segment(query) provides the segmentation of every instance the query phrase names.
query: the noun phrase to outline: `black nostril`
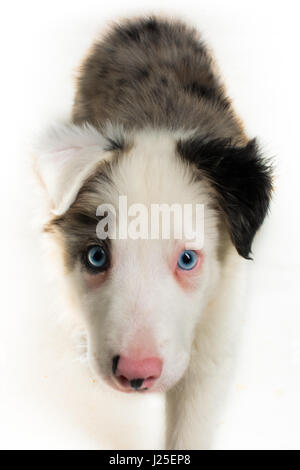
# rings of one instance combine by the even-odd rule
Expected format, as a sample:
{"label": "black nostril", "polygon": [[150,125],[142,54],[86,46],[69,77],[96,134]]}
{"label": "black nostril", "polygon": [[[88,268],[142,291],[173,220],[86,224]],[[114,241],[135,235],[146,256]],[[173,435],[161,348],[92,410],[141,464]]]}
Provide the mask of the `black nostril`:
{"label": "black nostril", "polygon": [[132,379],[130,382],[131,387],[136,390],[140,388],[142,385],[144,381],[144,379],[136,378],[138,379]]}
{"label": "black nostril", "polygon": [[117,355],[113,357],[112,364],[112,371],[114,375],[116,375],[116,371],[117,371],[118,364],[120,357],[121,356]]}

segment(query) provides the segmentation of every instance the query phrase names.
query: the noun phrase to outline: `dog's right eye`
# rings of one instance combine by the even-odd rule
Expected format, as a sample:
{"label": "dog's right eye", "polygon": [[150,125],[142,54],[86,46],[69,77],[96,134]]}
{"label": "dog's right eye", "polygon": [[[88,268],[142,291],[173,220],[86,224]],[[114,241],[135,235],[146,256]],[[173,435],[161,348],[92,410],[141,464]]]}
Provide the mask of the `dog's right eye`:
{"label": "dog's right eye", "polygon": [[109,257],[107,253],[104,248],[98,245],[94,245],[94,246],[89,247],[86,254],[86,267],[92,271],[97,272],[105,271],[108,267],[109,263]]}

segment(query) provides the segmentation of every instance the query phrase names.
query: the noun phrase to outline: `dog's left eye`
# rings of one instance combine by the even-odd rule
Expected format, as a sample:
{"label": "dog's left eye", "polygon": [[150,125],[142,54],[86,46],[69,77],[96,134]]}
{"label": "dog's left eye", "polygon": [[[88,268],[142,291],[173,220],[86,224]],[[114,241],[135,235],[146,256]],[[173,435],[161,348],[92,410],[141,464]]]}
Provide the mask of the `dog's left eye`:
{"label": "dog's left eye", "polygon": [[104,248],[98,245],[94,245],[87,250],[86,257],[86,263],[88,268],[97,272],[106,270],[108,267],[109,262],[109,258],[107,253]]}
{"label": "dog's left eye", "polygon": [[196,266],[198,258],[198,256],[196,252],[192,250],[184,250],[180,255],[177,264],[178,268],[182,269],[183,270],[191,270]]}

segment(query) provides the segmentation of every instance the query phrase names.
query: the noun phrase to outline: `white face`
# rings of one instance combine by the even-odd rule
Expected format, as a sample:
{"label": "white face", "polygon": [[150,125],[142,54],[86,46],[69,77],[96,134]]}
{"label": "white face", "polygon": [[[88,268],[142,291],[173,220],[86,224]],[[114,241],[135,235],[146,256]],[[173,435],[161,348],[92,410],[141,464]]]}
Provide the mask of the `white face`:
{"label": "white face", "polygon": [[[176,241],[119,241],[112,242],[111,252],[100,256],[109,258],[109,270],[91,274],[79,264],[75,270],[76,288],[80,287],[81,310],[84,314],[88,335],[89,357],[93,370],[114,387],[126,391],[132,390],[129,382],[134,379],[144,379],[142,387],[154,391],[163,391],[171,387],[183,376],[189,360],[195,327],[207,302],[211,271],[214,265],[207,257],[205,251],[194,252],[195,266],[191,269],[184,269],[194,264],[194,260],[184,263],[186,253],[192,252],[184,252],[184,243]],[[116,356],[120,357],[117,369],[113,374],[113,361]]]}
{"label": "white face", "polygon": [[204,203],[204,247],[199,250],[188,250],[184,239],[152,240],[115,239],[106,244],[100,243],[86,244],[84,257],[78,253],[68,277],[77,298],[87,332],[89,361],[93,371],[114,388],[127,392],[139,390],[165,391],[172,387],[184,374],[189,362],[195,330],[209,299],[218,276],[217,246],[218,242],[217,216],[211,205],[212,198],[208,193],[208,185],[200,181],[194,182],[190,171],[174,154],[174,141],[165,137],[147,138],[143,135],[135,140],[135,144],[128,154],[121,157],[111,174],[112,181],[99,187],[99,204],[105,202],[117,207],[118,195],[126,195],[129,203],[144,203],[147,207],[152,203],[182,204],[191,203]]}

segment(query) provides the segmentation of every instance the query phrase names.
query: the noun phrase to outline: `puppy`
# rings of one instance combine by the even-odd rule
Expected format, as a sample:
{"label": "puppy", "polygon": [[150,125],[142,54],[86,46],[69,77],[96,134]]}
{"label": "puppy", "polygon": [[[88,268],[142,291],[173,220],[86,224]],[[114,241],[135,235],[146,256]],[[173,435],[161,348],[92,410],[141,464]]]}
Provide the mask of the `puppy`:
{"label": "puppy", "polygon": [[[262,156],[255,140],[249,140],[227,96],[207,48],[195,30],[180,22],[151,17],[131,20],[115,26],[100,40],[94,44],[80,68],[71,122],[51,128],[40,142],[35,166],[50,206],[45,231],[58,244],[65,271],[65,279],[70,288],[87,335],[88,356],[92,370],[112,387],[123,392],[166,392],[166,447],[174,449],[208,449],[216,423],[216,411],[223,395],[238,322],[234,304],[243,259],[250,259],[252,241],[267,213],[272,189],[270,165]],[[202,244],[191,245],[191,237],[185,232],[178,236],[178,224],[172,216],[176,207],[188,207],[203,207],[201,223],[196,224],[196,234],[201,231]],[[169,207],[169,237],[164,237],[160,229],[154,237],[149,236],[149,213],[154,207]],[[124,229],[124,201],[131,228],[131,236]],[[195,213],[191,210],[185,217],[185,222],[196,223]]]}

